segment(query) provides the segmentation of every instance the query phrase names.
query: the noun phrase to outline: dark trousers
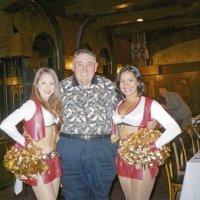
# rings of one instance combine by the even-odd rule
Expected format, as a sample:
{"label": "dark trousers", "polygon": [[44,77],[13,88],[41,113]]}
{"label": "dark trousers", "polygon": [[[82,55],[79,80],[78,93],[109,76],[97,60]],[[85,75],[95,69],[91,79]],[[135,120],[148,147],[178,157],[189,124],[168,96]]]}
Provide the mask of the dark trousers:
{"label": "dark trousers", "polygon": [[109,200],[109,194],[113,179],[115,178],[116,173],[116,169],[115,160],[117,148],[117,144],[111,144],[110,138],[94,138],[89,140],[85,140],[80,138],[72,138],[60,137],[57,147],[61,158],[61,162],[63,173],[61,178],[64,195],[66,200]]}

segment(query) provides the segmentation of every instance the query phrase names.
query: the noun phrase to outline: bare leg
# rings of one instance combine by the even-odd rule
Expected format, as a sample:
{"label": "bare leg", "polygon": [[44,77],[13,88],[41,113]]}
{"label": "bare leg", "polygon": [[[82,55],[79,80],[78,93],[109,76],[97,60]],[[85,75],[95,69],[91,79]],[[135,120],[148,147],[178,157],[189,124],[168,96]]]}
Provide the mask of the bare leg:
{"label": "bare leg", "polygon": [[56,200],[58,192],[60,180],[60,178],[58,178],[51,182],[47,184],[44,184],[41,176],[39,174],[38,177],[38,186],[32,186],[34,192],[38,200]]}
{"label": "bare leg", "polygon": [[129,178],[119,176],[119,180],[123,191],[127,199],[129,200],[131,196],[131,179]]}
{"label": "bare leg", "polygon": [[125,195],[128,200],[149,200],[151,192],[152,191],[155,180],[155,178],[151,179],[151,176],[149,170],[147,169],[148,170],[144,170],[143,175],[143,180],[138,180],[119,176],[120,184],[121,182],[122,190],[124,191]]}
{"label": "bare leg", "polygon": [[54,189],[54,191],[57,198],[59,190],[60,184],[60,177],[57,178],[52,181]]}

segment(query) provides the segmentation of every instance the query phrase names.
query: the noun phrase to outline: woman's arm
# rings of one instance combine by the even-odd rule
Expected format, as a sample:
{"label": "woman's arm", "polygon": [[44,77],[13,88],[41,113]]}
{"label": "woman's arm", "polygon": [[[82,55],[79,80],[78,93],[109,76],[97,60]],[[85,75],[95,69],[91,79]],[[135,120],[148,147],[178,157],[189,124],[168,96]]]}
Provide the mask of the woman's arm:
{"label": "woman's arm", "polygon": [[151,111],[151,117],[155,119],[163,126],[165,130],[161,136],[159,137],[155,143],[156,147],[159,148],[166,144],[172,140],[179,134],[181,133],[181,130],[179,126],[176,122],[165,110],[158,102],[154,101],[152,102]]}
{"label": "woman's arm", "polygon": [[0,125],[0,129],[1,129],[13,139],[17,142],[23,146],[25,145],[25,139],[23,135],[20,134],[18,130],[16,126],[17,126],[17,124],[23,120],[27,120],[32,119],[30,118],[34,115],[36,108],[35,103],[31,100],[30,100],[25,103],[18,109],[16,110],[12,113],[6,118],[4,119]]}

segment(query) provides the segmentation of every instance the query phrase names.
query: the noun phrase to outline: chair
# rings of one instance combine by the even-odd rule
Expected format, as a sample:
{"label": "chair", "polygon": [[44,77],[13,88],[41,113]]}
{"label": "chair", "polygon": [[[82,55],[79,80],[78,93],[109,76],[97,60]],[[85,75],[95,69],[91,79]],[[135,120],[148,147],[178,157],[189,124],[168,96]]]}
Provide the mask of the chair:
{"label": "chair", "polygon": [[192,138],[193,148],[194,154],[196,154],[200,149],[200,145],[198,135],[195,130],[193,126],[188,126],[185,130],[190,136]]}
{"label": "chair", "polygon": [[200,118],[197,118],[192,125],[193,128],[195,132],[199,139],[200,139]]}
{"label": "chair", "polygon": [[176,174],[178,176],[184,175],[185,168],[186,166],[187,159],[186,159],[187,157],[185,151],[183,150],[183,146],[181,142],[183,140],[181,139],[180,139],[182,132],[180,135],[175,138],[172,142],[172,156],[174,160],[174,165],[173,165],[176,171],[175,175]]}
{"label": "chair", "polygon": [[177,139],[172,142],[171,146],[172,151],[169,159],[166,161],[165,166],[167,177],[168,182],[169,200],[173,200],[177,199],[177,197],[182,188],[183,178],[184,178],[184,174],[180,169],[182,165],[181,163],[181,159],[182,147],[179,138],[175,138]]}
{"label": "chair", "polygon": [[179,175],[175,174],[174,165],[173,167],[174,163],[174,160],[171,158],[167,160],[165,164],[166,173],[167,173],[168,184],[169,196],[169,200],[175,200],[177,197],[179,192],[181,191],[182,187],[182,186],[184,175]]}
{"label": "chair", "polygon": [[187,161],[195,155],[196,151],[194,151],[193,141],[191,135],[185,130],[184,129],[180,135],[179,135],[172,141],[171,146],[172,151],[171,154],[170,159],[166,162],[165,167],[167,175],[168,181],[169,194],[169,198],[170,200],[174,200],[177,198],[178,194],[181,190]]}
{"label": "chair", "polygon": [[179,139],[182,147],[183,153],[183,162],[186,166],[187,161],[193,157],[196,153],[194,143],[192,136],[188,133],[188,131],[183,130],[179,137]]}

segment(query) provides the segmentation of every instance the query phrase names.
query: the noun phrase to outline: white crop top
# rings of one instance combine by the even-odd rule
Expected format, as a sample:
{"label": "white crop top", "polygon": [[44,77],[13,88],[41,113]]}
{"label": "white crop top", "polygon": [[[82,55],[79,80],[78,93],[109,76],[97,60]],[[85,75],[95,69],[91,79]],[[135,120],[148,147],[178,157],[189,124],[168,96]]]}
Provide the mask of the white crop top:
{"label": "white crop top", "polygon": [[115,111],[113,116],[113,120],[115,124],[119,124],[124,123],[132,126],[136,126],[136,127],[140,125],[142,121],[143,117],[144,110],[145,98],[143,98],[141,97],[138,104],[137,105],[133,110],[124,116],[122,117],[119,113],[119,109],[120,105],[124,102],[122,101],[120,101],[118,105],[116,110]]}
{"label": "white crop top", "polygon": [[[157,120],[165,129],[165,130],[161,136],[156,142],[156,147],[159,148],[169,142],[177,136],[181,131],[180,127],[178,125],[175,121],[164,109],[157,101],[153,100],[151,106],[151,118]],[[132,126],[136,126],[136,127],[141,125],[143,118],[145,101],[145,97],[142,96],[139,101],[137,105],[131,112],[124,116],[120,116],[119,112],[118,110],[123,101],[120,101],[113,115],[113,122],[116,124],[124,123]]]}
{"label": "white crop top", "polygon": [[[25,140],[24,136],[20,134],[16,127],[18,123],[22,121],[23,120],[27,121],[31,119],[34,114],[36,110],[36,106],[33,100],[29,100],[23,104],[19,109],[17,109],[6,118],[3,120],[0,126],[0,130],[1,129],[17,142],[22,145],[24,146]],[[55,118],[50,112],[42,107],[42,109],[44,120],[45,126],[50,126],[55,123],[58,123],[59,119],[60,118]]]}

